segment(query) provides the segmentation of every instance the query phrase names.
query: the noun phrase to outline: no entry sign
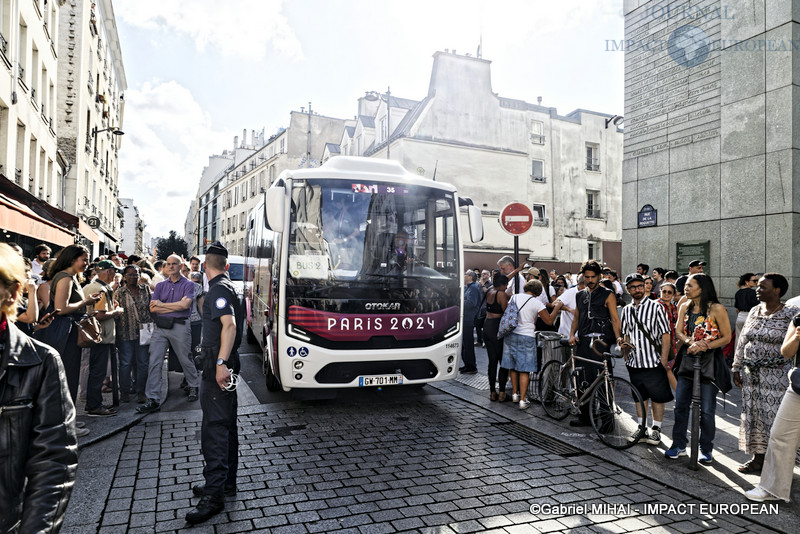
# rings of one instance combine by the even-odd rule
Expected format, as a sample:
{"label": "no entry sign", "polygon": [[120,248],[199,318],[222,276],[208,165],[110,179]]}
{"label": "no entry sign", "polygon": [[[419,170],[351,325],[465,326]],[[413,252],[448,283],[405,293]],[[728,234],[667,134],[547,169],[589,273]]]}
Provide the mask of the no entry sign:
{"label": "no entry sign", "polygon": [[502,228],[508,233],[516,236],[521,235],[528,231],[531,227],[533,222],[533,215],[531,209],[524,204],[516,202],[512,202],[505,206],[501,212],[500,217],[500,223]]}

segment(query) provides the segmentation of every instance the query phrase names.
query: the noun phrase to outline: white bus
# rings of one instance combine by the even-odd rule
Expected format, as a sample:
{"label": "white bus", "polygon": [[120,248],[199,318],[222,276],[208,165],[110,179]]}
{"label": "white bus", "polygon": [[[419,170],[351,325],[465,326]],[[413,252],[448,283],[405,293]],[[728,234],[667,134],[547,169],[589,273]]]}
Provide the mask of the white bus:
{"label": "white bus", "polygon": [[365,158],[335,157],[319,168],[284,171],[249,216],[244,290],[249,336],[262,346],[268,390],[282,390],[418,384],[454,378],[458,371],[462,332],[461,327],[464,273],[460,213],[464,205],[473,243],[483,238],[480,210],[468,199],[460,198],[452,185],[436,182],[407,172],[398,162]]}

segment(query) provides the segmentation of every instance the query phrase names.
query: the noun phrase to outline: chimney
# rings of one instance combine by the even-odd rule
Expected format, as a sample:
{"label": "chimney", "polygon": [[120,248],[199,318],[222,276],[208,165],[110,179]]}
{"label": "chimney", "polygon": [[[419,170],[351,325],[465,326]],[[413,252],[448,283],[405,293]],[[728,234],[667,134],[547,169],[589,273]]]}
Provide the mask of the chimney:
{"label": "chimney", "polygon": [[243,129],[242,141],[242,145],[243,149],[247,144],[247,140],[246,142],[247,136],[247,134],[246,129]]}
{"label": "chimney", "polygon": [[238,136],[234,136],[234,151],[239,148],[239,140]]}

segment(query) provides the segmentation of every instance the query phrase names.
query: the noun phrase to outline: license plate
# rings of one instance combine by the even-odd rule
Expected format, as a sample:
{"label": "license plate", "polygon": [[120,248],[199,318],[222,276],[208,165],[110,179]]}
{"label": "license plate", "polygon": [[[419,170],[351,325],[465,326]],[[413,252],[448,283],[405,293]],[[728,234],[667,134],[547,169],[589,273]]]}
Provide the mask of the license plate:
{"label": "license plate", "polygon": [[359,387],[376,386],[399,385],[403,385],[403,375],[371,375],[369,376],[362,376],[358,377],[358,383]]}

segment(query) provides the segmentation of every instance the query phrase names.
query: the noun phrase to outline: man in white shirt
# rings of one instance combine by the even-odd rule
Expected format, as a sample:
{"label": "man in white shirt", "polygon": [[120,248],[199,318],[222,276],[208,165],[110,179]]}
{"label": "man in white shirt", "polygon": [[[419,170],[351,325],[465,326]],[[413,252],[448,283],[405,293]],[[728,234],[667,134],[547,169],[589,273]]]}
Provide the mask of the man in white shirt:
{"label": "man in white shirt", "polygon": [[515,261],[511,256],[505,255],[497,263],[501,273],[507,277],[508,277],[508,284],[505,293],[510,296],[518,292],[521,293],[525,283],[525,280],[520,272],[523,268],[519,267],[515,267]]}
{"label": "man in white shirt", "polygon": [[34,250],[34,257],[31,263],[32,267],[32,273],[41,278],[44,263],[49,259],[52,251],[50,247],[45,244],[38,244]]}
{"label": "man in white shirt", "polygon": [[577,275],[577,285],[576,285],[565,290],[561,295],[556,298],[554,307],[551,314],[555,317],[558,312],[562,310],[558,332],[564,337],[568,338],[574,317],[574,311],[576,307],[576,297],[578,292],[585,288],[584,278],[583,275]]}

